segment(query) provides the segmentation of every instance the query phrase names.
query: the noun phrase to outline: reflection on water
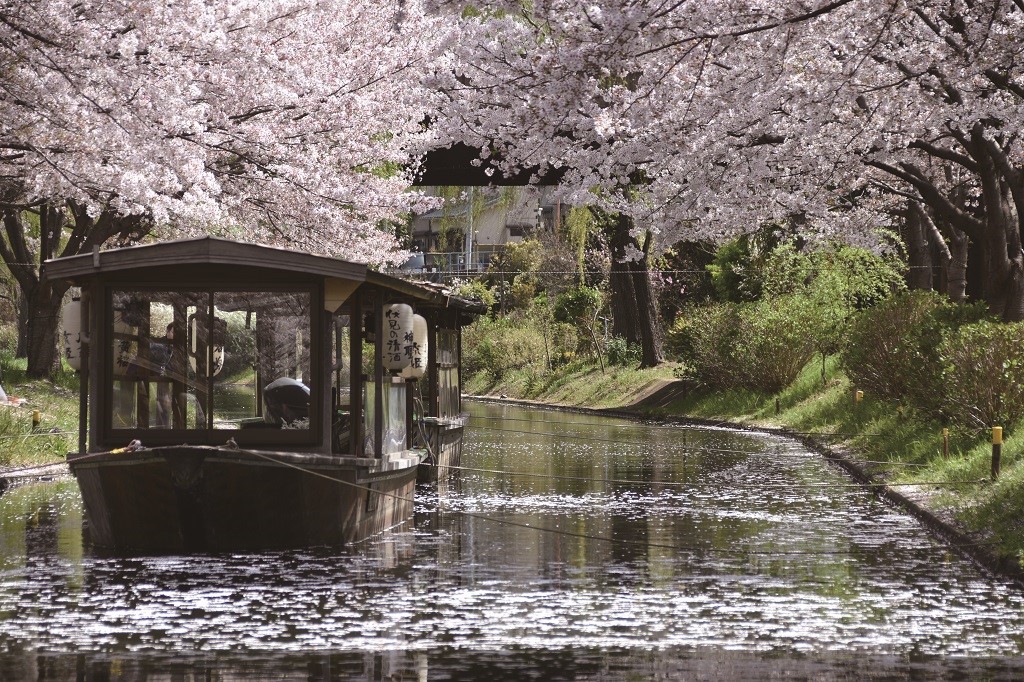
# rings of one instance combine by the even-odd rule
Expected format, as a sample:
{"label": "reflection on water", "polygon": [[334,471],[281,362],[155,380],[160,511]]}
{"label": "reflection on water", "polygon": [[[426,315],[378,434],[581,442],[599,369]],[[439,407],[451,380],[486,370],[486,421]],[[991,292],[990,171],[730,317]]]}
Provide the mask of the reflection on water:
{"label": "reflection on water", "polygon": [[316,679],[505,679],[852,678],[1021,677],[1024,596],[984,574],[925,535],[915,521],[873,500],[815,455],[784,439],[724,430],[660,428],[596,417],[475,405],[468,436],[461,484],[439,495],[420,488],[415,525],[348,550],[171,557],[106,558],[94,555],[83,540],[78,492],[72,481],[17,487],[0,498],[0,678],[139,678],[184,675],[233,679],[297,677]]}

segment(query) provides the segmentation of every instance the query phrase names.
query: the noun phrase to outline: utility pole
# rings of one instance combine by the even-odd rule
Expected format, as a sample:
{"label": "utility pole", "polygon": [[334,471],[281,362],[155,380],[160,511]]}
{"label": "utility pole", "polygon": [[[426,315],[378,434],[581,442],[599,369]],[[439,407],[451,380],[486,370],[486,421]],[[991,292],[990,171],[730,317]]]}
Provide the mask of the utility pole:
{"label": "utility pole", "polygon": [[465,269],[468,273],[473,263],[473,240],[474,220],[473,216],[474,212],[474,187],[470,185],[468,196],[469,196],[468,205],[468,223],[466,231],[464,248],[465,254]]}

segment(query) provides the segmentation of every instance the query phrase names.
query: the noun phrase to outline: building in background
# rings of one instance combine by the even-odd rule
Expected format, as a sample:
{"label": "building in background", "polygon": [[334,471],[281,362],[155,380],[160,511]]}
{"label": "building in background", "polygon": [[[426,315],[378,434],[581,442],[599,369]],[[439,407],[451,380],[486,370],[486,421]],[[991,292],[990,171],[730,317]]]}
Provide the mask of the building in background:
{"label": "building in background", "polygon": [[435,210],[415,216],[412,223],[412,256],[402,269],[407,271],[446,274],[474,273],[486,270],[492,258],[508,244],[520,242],[537,231],[552,230],[561,223],[566,208],[553,197],[554,187],[465,187],[461,200]]}

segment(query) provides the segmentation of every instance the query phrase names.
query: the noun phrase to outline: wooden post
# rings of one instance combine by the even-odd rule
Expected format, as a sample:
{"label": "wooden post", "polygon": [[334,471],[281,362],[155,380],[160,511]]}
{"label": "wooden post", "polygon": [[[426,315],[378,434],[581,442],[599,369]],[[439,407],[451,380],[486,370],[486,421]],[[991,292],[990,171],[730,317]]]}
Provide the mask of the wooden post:
{"label": "wooden post", "polygon": [[1002,441],[1002,427],[995,425],[992,429],[992,450],[991,473],[993,482],[998,478],[1000,471],[1000,464]]}
{"label": "wooden post", "polygon": [[439,378],[438,360],[439,356],[437,327],[440,317],[436,310],[428,319],[428,353],[427,378],[427,403],[424,407],[424,416],[440,417],[439,396],[439,390],[438,386]]}
{"label": "wooden post", "polygon": [[943,457],[948,459],[949,455],[949,428],[942,428],[943,450]]}
{"label": "wooden post", "polygon": [[362,358],[363,332],[363,319],[362,296],[361,290],[357,290],[351,297],[350,310],[350,411],[350,431],[351,435],[350,452],[353,457],[362,457],[364,446],[364,424]]}
{"label": "wooden post", "polygon": [[89,323],[90,317],[91,296],[89,288],[82,286],[81,295],[81,314],[80,331],[81,345],[80,349],[81,367],[79,374],[79,418],[78,441],[78,453],[84,453],[88,451],[88,421],[89,417],[88,404],[88,396],[90,376],[90,363],[91,328]]}
{"label": "wooden post", "polygon": [[374,383],[375,387],[374,396],[374,456],[378,458],[383,457],[384,415],[384,390],[390,389],[390,381],[385,386],[384,375],[383,355],[382,350],[384,346],[384,291],[378,289],[375,294],[374,311],[375,318],[374,345]]}
{"label": "wooden post", "polygon": [[414,418],[414,390],[416,383],[416,379],[408,379],[405,381],[406,395],[406,439],[405,448],[409,449],[413,447],[415,431]]}
{"label": "wooden post", "polygon": [[775,397],[775,413],[777,417],[780,413],[781,409],[780,408],[780,401],[779,397]]}

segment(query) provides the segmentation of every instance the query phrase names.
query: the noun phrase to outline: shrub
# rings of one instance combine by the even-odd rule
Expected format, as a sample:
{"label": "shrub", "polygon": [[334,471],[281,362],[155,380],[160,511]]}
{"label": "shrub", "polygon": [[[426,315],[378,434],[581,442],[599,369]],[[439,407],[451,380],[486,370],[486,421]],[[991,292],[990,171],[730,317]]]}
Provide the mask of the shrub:
{"label": "shrub", "polygon": [[479,300],[489,308],[493,307],[496,301],[495,293],[484,283],[478,280],[465,281],[456,287],[454,293],[461,297]]}
{"label": "shrub", "polygon": [[942,409],[943,395],[942,372],[938,348],[944,337],[964,325],[985,319],[988,314],[983,304],[965,305],[953,304],[943,295],[931,292],[916,291],[895,296],[866,311],[861,312],[852,324],[841,358],[841,363],[854,385],[884,399],[909,402],[919,408],[934,413]]}
{"label": "shrub", "polygon": [[589,324],[596,310],[600,309],[602,302],[601,293],[595,288],[584,286],[579,286],[566,290],[555,298],[553,314],[556,321],[567,322],[575,324],[582,320]]}
{"label": "shrub", "polygon": [[682,375],[698,384],[710,387],[726,387],[740,384],[737,370],[736,343],[741,334],[741,322],[738,304],[713,304],[706,306],[692,306],[684,308],[666,335],[665,350],[671,357],[684,363],[686,370]]}
{"label": "shrub", "polygon": [[996,425],[1010,425],[1024,418],[1024,323],[1007,324],[990,322],[982,322],[964,326],[944,339],[937,349],[942,362],[942,377],[945,389],[943,405],[944,411],[951,420],[969,427],[985,428]]}
{"label": "shrub", "polygon": [[813,355],[815,347],[809,325],[814,319],[802,298],[795,296],[785,296],[755,304],[719,304],[685,309],[666,336],[665,350],[688,367],[683,375],[702,385],[713,388],[744,387],[775,393],[793,381]]}
{"label": "shrub", "polygon": [[772,393],[780,391],[794,381],[813,356],[815,351],[815,324],[818,320],[814,309],[806,305],[806,300],[799,296],[784,296],[774,299],[741,308],[739,331],[735,356],[738,366],[743,369],[738,384],[752,389]]}
{"label": "shrub", "polygon": [[481,318],[465,329],[463,343],[463,368],[470,373],[487,372],[493,379],[500,380],[512,371],[534,366],[539,371],[544,371],[551,348],[545,339],[545,332],[536,320],[523,316],[509,316],[497,319]]}
{"label": "shrub", "polygon": [[630,343],[625,338],[619,337],[611,337],[606,344],[605,350],[609,364],[615,365],[626,366],[633,365],[639,365],[642,359],[642,349],[639,345]]}

